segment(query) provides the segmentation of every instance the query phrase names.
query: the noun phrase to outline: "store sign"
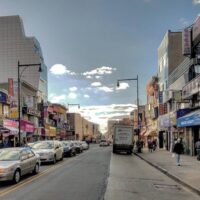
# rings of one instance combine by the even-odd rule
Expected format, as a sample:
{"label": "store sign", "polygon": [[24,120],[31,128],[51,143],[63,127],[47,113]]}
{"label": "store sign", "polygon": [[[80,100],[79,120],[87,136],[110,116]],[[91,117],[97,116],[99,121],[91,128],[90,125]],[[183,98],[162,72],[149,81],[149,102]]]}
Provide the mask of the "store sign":
{"label": "store sign", "polygon": [[191,112],[191,109],[190,108],[186,108],[184,109],[180,109],[178,110],[176,116],[177,114],[177,118],[183,117],[185,115]]}
{"label": "store sign", "polygon": [[193,26],[192,31],[192,39],[195,46],[199,41],[200,37],[200,17],[199,15],[196,21]]}
{"label": "store sign", "polygon": [[16,107],[12,107],[14,108],[10,108],[10,118],[13,119],[18,119],[18,108]]}
{"label": "store sign", "polygon": [[9,96],[13,97],[14,95],[14,90],[13,79],[12,78],[8,78],[8,92]]}
{"label": "store sign", "polygon": [[159,103],[163,103],[163,92],[161,91],[159,91]]}
{"label": "store sign", "polygon": [[39,111],[32,108],[27,108],[27,114],[39,117],[41,116],[41,113]]}
{"label": "store sign", "polygon": [[7,103],[8,97],[7,99],[7,94],[3,93],[5,92],[0,91],[0,103]]}
{"label": "store sign", "polygon": [[3,122],[3,126],[6,127],[7,126],[8,127],[12,127],[17,128],[18,126],[18,122],[12,120],[4,119]]}
{"label": "store sign", "polygon": [[33,123],[28,121],[22,120],[20,122],[21,130],[26,131],[24,132],[29,132],[33,133],[35,129],[35,127]]}
{"label": "store sign", "polygon": [[187,85],[184,86],[182,90],[182,98],[185,99],[193,95],[194,94],[198,93],[200,90],[200,75],[198,76],[187,84]]}
{"label": "store sign", "polygon": [[185,28],[182,33],[182,54],[185,55],[191,55],[191,30],[189,28]]}
{"label": "store sign", "polygon": [[165,129],[169,127],[170,127],[171,123],[170,124],[171,119],[170,121],[170,115],[168,114],[160,116],[159,117],[159,128],[161,129]]}
{"label": "store sign", "polygon": [[173,91],[173,99],[177,102],[181,102],[182,98],[182,92],[180,91]]}

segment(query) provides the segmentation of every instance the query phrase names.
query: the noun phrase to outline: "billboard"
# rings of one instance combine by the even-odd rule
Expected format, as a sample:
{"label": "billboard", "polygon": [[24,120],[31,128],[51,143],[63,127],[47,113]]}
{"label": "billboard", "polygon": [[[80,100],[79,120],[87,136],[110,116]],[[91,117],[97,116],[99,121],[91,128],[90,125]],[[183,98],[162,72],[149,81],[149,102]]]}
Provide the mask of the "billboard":
{"label": "billboard", "polygon": [[192,51],[191,44],[191,30],[189,28],[185,28],[182,32],[182,54],[185,55],[191,55],[191,49]]}
{"label": "billboard", "polygon": [[195,46],[200,40],[200,17],[199,15],[195,22],[192,28],[192,39]]}

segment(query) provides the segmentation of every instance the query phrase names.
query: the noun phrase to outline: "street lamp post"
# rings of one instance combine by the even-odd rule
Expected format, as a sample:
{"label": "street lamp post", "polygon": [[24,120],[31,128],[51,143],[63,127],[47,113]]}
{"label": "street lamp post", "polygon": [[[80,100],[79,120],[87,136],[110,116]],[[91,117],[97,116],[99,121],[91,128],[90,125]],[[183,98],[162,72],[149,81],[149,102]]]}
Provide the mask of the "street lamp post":
{"label": "street lamp post", "polygon": [[[19,139],[19,146],[21,146],[21,77],[23,73],[28,67],[32,67],[39,66],[39,72],[43,71],[42,70],[41,67],[41,63],[35,64],[20,64],[19,60],[18,62],[18,125],[19,129],[18,133]],[[20,75],[20,68],[24,68],[23,69]]]}
{"label": "street lamp post", "polygon": [[117,80],[117,87],[121,86],[120,85],[120,82],[125,81],[133,81],[131,80],[136,81],[137,85],[137,109],[138,107],[137,112],[137,119],[138,117],[137,124],[138,127],[137,128],[138,133],[137,131],[138,137],[138,141],[140,137],[139,136],[139,129],[140,125],[139,120],[139,83],[138,74],[136,78],[125,79],[121,79]]}

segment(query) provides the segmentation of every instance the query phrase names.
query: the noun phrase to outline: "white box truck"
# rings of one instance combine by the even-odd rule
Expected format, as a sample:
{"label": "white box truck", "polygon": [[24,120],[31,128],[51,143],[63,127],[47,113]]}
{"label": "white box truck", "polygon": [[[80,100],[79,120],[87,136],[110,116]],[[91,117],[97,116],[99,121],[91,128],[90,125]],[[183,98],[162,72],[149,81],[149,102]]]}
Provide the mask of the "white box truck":
{"label": "white box truck", "polygon": [[115,125],[114,129],[113,144],[113,153],[122,152],[126,152],[128,154],[132,154],[133,148],[133,136],[134,132],[133,130],[133,126],[121,125]]}

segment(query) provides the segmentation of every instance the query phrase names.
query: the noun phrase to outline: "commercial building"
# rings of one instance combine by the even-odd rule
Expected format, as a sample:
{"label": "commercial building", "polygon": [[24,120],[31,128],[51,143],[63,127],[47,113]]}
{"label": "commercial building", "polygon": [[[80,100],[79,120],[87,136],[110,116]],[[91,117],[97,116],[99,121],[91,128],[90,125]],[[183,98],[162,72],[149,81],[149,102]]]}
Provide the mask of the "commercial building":
{"label": "commercial building", "polygon": [[[24,142],[33,140],[33,138],[37,139],[38,136],[41,132],[40,124],[39,123],[41,116],[41,110],[38,106],[39,103],[47,101],[47,68],[45,64],[39,42],[37,40],[35,37],[27,37],[25,34],[23,23],[19,16],[5,16],[0,18],[0,80],[0,88],[1,88],[7,91],[8,98],[9,102],[9,116],[4,116],[4,120],[0,120],[3,125],[9,130],[8,137],[12,137],[11,139],[15,144],[18,137],[18,120],[19,112],[18,114],[19,103],[20,103],[21,107],[20,112],[21,117],[20,118],[20,132],[21,138]],[[20,102],[18,100],[18,84],[19,82],[20,88]],[[38,70],[41,63],[42,72],[40,73]],[[32,66],[32,64],[38,64],[40,65]],[[19,76],[18,73],[18,68],[19,70]],[[20,81],[18,81],[18,77]],[[7,120],[5,124],[5,120]]]}
{"label": "commercial building", "polygon": [[27,67],[24,71],[23,70],[24,68],[19,71],[24,73],[22,77],[21,75],[21,79],[33,86],[37,91],[38,101],[44,100],[46,103],[47,99],[47,67],[44,62],[44,58],[43,57],[41,48],[39,43],[35,37],[27,37],[25,34],[23,23],[19,16],[5,16],[0,18],[0,73],[0,83],[8,83],[8,79],[13,79],[14,83],[17,83],[18,73],[17,74],[18,66],[18,62],[21,64],[34,64],[41,63],[42,72],[40,74],[38,71],[38,67]]}
{"label": "commercial building", "polygon": [[200,17],[198,16],[196,20],[192,26],[187,28],[183,30],[183,34],[184,38],[183,43],[183,53],[188,56],[188,61],[186,65],[180,66],[180,69],[184,69],[185,74],[180,76],[180,77],[176,82],[172,84],[172,88],[176,86],[174,85],[181,82],[179,80],[185,80],[182,86],[182,102],[188,102],[185,107],[177,111],[177,127],[181,128],[184,130],[183,134],[184,142],[186,149],[186,153],[192,155],[196,155],[195,144],[200,137]]}
{"label": "commercial building", "polygon": [[98,139],[100,134],[99,131],[99,125],[88,120],[83,117],[78,113],[67,113],[67,122],[68,126],[67,133],[67,139],[78,140],[87,140],[92,141]]}
{"label": "commercial building", "polygon": [[41,137],[43,139],[67,139],[67,108],[64,106],[60,104],[53,103],[47,102],[49,103],[44,103],[42,106],[44,111],[41,115],[42,130]]}
{"label": "commercial building", "polygon": [[167,149],[171,149],[173,144],[173,139],[174,139],[172,131],[174,129],[170,128],[174,125],[171,122],[171,118],[175,118],[171,114],[174,103],[170,100],[169,96],[171,95],[171,91],[169,89],[169,77],[174,70],[178,67],[180,63],[182,63],[185,58],[183,54],[182,53],[182,32],[173,32],[169,30],[165,35],[158,49],[158,72],[159,88],[159,92],[157,98],[158,98],[159,108],[159,117],[158,121],[159,141],[162,145],[163,143],[166,148]]}

